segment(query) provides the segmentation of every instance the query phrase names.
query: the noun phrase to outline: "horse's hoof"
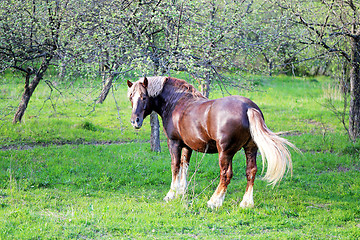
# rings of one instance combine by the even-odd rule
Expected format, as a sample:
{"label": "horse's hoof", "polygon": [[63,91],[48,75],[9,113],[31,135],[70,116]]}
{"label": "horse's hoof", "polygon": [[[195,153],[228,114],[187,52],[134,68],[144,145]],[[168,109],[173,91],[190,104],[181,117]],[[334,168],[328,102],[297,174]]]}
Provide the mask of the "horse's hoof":
{"label": "horse's hoof", "polygon": [[253,203],[246,201],[243,200],[240,204],[240,207],[243,208],[254,208],[254,203]]}
{"label": "horse's hoof", "polygon": [[168,202],[174,199],[175,197],[175,191],[171,190],[170,190],[164,198],[163,200],[167,202]]}
{"label": "horse's hoof", "polygon": [[207,202],[207,206],[212,209],[216,209],[220,207],[222,204],[219,202],[214,202],[210,200]]}

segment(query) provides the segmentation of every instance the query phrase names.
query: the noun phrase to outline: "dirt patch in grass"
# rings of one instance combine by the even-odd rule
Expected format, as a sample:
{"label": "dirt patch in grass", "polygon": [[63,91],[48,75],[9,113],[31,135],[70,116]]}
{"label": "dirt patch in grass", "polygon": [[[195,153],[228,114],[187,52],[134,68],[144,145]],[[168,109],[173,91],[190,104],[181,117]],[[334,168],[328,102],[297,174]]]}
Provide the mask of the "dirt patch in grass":
{"label": "dirt patch in grass", "polygon": [[305,133],[295,130],[291,131],[285,131],[277,132],[276,134],[280,136],[300,136],[304,134]]}
{"label": "dirt patch in grass", "polygon": [[67,145],[117,145],[133,143],[148,143],[151,141],[140,141],[136,140],[126,141],[84,141],[81,140],[77,141],[58,141],[54,142],[38,143],[30,143],[12,144],[4,146],[0,146],[0,150],[4,151],[9,150],[27,150],[32,149],[38,147],[60,146]]}

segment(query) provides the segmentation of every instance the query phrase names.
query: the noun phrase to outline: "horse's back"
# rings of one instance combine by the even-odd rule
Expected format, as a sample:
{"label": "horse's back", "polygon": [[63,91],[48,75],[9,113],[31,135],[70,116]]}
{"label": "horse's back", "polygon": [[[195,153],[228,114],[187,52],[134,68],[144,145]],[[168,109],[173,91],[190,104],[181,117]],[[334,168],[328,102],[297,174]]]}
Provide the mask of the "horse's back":
{"label": "horse's back", "polygon": [[227,105],[231,108],[235,109],[236,108],[240,108],[243,110],[247,111],[247,109],[251,108],[255,108],[258,110],[260,110],[258,106],[251,100],[248,98],[242,96],[234,95],[233,96],[229,96],[217,99],[215,99],[215,103],[221,104],[223,105]]}
{"label": "horse's back", "polygon": [[248,121],[247,112],[249,108],[255,108],[260,111],[260,110],[256,104],[248,98],[240,96],[230,96],[228,97],[221,98],[214,100],[214,101],[209,112],[209,121],[211,121],[222,126],[223,124],[228,125],[236,126],[244,128],[248,128],[249,123]]}

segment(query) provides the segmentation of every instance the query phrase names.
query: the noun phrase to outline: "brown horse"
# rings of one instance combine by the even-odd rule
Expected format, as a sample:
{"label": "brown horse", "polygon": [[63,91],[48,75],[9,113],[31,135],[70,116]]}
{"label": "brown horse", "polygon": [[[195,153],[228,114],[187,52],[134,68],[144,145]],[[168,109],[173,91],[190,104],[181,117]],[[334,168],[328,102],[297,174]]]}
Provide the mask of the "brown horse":
{"label": "brown horse", "polygon": [[247,186],[240,207],[253,207],[253,188],[257,167],[256,162],[257,150],[260,150],[263,160],[263,167],[267,161],[267,171],[264,178],[272,184],[276,184],[283,176],[287,167],[292,170],[292,161],[286,145],[294,147],[291,143],[277,135],[266,127],[262,113],[257,105],[247,98],[239,96],[231,96],[213,100],[207,99],[191,85],[182,80],[170,77],[150,77],[141,79],[134,83],[127,81],[128,87],[128,96],[132,106],[131,124],[137,129],[141,128],[144,118],[154,110],[161,116],[164,130],[168,140],[168,146],[171,157],[172,180],[170,190],[163,200],[169,201],[179,195],[185,194],[187,186],[187,172],[191,155],[193,150],[208,153],[219,153],[220,177],[220,183],[208,203],[208,207],[215,208],[220,207],[223,203],[228,185],[233,175],[232,166],[232,159],[236,152],[243,148],[246,156],[246,168]]}

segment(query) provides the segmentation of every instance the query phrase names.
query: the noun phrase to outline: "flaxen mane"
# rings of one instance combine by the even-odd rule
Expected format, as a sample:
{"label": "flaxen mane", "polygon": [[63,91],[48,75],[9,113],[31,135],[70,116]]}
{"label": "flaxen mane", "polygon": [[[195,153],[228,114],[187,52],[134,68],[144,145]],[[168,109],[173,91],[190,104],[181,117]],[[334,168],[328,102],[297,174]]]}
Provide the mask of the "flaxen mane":
{"label": "flaxen mane", "polygon": [[167,84],[171,85],[176,89],[176,93],[187,93],[194,97],[201,98],[205,98],[197,89],[190,84],[183,80],[175,78],[170,78],[170,76],[167,80]]}
{"label": "flaxen mane", "polygon": [[[188,93],[195,97],[202,98],[206,98],[190,84],[183,80],[169,77],[159,76],[155,76],[153,77],[146,77],[148,81],[148,85],[147,89],[149,97],[155,97],[159,95],[163,90],[165,84],[168,84],[174,87],[174,94],[180,94],[178,93],[184,94]],[[144,78],[140,78],[137,82],[136,81],[130,89],[129,87],[128,94],[128,98],[135,90],[136,92],[136,87],[138,83],[142,83],[144,80]]]}
{"label": "flaxen mane", "polygon": [[[147,87],[148,94],[150,97],[154,97],[159,95],[162,92],[163,88],[164,85],[167,79],[167,77],[159,76],[155,76],[153,77],[147,77],[148,83],[148,89]],[[128,97],[130,97],[131,93],[133,93],[137,84],[138,83],[142,83],[144,80],[144,78],[140,78],[137,82],[136,81],[130,89],[129,87],[128,93]]]}

